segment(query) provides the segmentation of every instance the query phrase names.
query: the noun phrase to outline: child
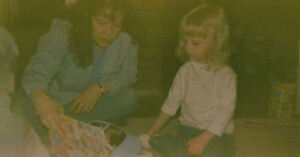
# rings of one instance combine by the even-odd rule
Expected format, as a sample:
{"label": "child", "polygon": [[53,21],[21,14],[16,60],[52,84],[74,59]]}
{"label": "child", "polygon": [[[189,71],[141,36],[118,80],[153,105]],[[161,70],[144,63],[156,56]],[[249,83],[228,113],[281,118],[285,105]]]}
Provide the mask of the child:
{"label": "child", "polygon": [[[234,72],[230,67],[226,65],[226,61],[229,55],[228,44],[228,25],[223,11],[220,7],[211,5],[202,5],[189,12],[182,20],[180,26],[180,40],[177,54],[181,60],[185,63],[179,70],[174,80],[168,96],[161,109],[161,112],[153,126],[146,134],[151,138],[149,142],[153,148],[165,156],[170,157],[186,157],[194,155],[205,157],[225,157],[234,156],[236,151],[234,139],[232,135],[234,124],[232,118],[235,106],[236,92],[236,76]],[[173,116],[181,105],[181,115],[179,118],[180,123],[178,127],[177,135],[173,136],[168,134],[155,136],[171,117]]]}

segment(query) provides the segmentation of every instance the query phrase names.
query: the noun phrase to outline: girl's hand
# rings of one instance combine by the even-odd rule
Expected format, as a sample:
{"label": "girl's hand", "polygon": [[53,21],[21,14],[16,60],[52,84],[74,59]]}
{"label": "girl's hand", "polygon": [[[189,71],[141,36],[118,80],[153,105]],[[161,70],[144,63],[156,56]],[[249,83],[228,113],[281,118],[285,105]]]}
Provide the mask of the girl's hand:
{"label": "girl's hand", "polygon": [[62,106],[58,104],[54,101],[48,97],[43,97],[41,100],[36,102],[35,104],[35,108],[37,113],[40,117],[42,124],[46,126],[49,130],[57,134],[62,138],[65,138],[65,134],[70,132],[66,125],[63,122],[60,116],[64,114],[64,110]]}
{"label": "girl's hand", "polygon": [[74,99],[74,101],[69,110],[71,113],[75,108],[75,112],[74,114],[76,115],[84,113],[87,113],[91,111],[94,107],[102,95],[102,93],[100,90],[99,86],[97,84],[93,84],[95,85],[92,85],[82,92]]}
{"label": "girl's hand", "polygon": [[215,135],[209,131],[205,130],[207,131],[205,131],[199,136],[192,139],[188,142],[187,143],[186,145],[188,146],[188,154],[191,155],[201,155],[204,150],[209,142]]}
{"label": "girl's hand", "polygon": [[150,148],[151,147],[149,143],[149,139],[150,139],[149,135],[145,134],[141,135],[138,137],[138,138],[142,144],[144,148]]}

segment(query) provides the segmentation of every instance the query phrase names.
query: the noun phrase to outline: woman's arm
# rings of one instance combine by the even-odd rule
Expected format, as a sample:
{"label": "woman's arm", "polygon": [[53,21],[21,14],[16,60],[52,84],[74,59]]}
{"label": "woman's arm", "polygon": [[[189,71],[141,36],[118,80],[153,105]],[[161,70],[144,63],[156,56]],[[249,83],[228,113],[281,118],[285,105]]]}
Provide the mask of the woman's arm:
{"label": "woman's arm", "polygon": [[32,93],[38,90],[48,91],[48,87],[53,79],[58,73],[64,61],[65,57],[68,52],[68,38],[65,30],[63,29],[65,25],[63,22],[55,21],[51,25],[51,30],[40,38],[37,48],[37,52],[31,59],[25,70],[22,78],[21,83],[27,94],[29,98],[32,98]]}
{"label": "woman's arm", "polygon": [[62,106],[57,103],[50,98],[48,96],[45,91],[41,90],[38,90],[33,93],[32,98],[34,105],[35,110],[36,108],[36,112],[39,116],[41,120],[41,123],[49,129],[49,130],[54,132],[63,138],[65,137],[64,135],[69,132],[69,130],[65,125],[61,119],[61,115],[64,114],[64,110]]}
{"label": "woman's arm", "polygon": [[35,108],[38,115],[40,116],[42,124],[43,124],[49,129],[55,132],[63,137],[63,130],[66,130],[60,119],[60,115],[63,114],[63,110],[62,106],[54,101],[49,97],[47,92],[49,86],[52,82],[53,78],[57,75],[60,70],[61,66],[68,51],[67,44],[67,38],[66,33],[63,31],[64,23],[54,22],[51,27],[52,30],[40,38],[38,45],[37,52],[31,59],[28,65],[25,70],[22,78],[21,83],[23,87]]}
{"label": "woman's arm", "polygon": [[[108,94],[113,94],[117,92],[123,87],[127,87],[133,85],[136,81],[137,74],[138,56],[138,45],[134,45],[130,43],[130,38],[128,39],[124,37],[127,41],[122,41],[126,44],[130,44],[129,48],[127,50],[126,54],[122,60],[123,60],[122,63],[121,68],[115,73],[109,75],[106,79],[101,82],[102,83],[107,87],[108,91],[107,95]],[[120,49],[117,51],[123,51],[127,49],[125,49]]]}

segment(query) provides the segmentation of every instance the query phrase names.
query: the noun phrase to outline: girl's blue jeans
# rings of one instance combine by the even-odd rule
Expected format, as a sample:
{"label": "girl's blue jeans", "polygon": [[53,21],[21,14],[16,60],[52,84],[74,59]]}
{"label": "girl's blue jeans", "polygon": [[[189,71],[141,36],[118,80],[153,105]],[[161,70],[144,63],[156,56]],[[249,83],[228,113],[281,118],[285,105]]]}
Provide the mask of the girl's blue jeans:
{"label": "girl's blue jeans", "polygon": [[[193,138],[194,138],[200,135],[203,131],[196,128],[188,127],[190,126],[185,126],[180,124],[178,127],[178,131],[176,136],[174,136],[170,134],[162,134],[151,138],[149,142],[153,149],[154,149],[160,153],[165,157],[197,157],[195,156],[188,155],[187,151],[188,147],[186,145],[187,142]],[[224,134],[220,137],[215,136],[208,144],[202,154],[197,156],[198,157],[234,157],[236,152],[236,149],[234,137],[231,135]]]}

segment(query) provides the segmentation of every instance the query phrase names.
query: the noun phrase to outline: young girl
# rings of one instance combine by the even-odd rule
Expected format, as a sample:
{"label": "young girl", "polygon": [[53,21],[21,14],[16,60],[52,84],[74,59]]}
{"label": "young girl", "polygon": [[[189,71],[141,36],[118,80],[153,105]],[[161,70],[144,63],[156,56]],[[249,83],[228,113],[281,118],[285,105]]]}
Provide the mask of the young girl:
{"label": "young girl", "polygon": [[[180,26],[180,40],[177,54],[181,60],[185,63],[179,70],[174,80],[168,96],[161,109],[161,113],[152,127],[146,134],[151,138],[149,142],[153,148],[165,156],[170,157],[186,157],[192,155],[197,155],[203,157],[221,157],[234,156],[236,151],[234,139],[232,135],[234,124],[232,118],[235,106],[236,92],[236,76],[234,72],[230,67],[226,65],[226,61],[229,55],[228,44],[228,25],[223,11],[220,7],[211,5],[202,5],[189,12],[182,20]],[[168,134],[155,136],[165,124],[176,112],[181,105],[181,115],[179,118],[180,123],[178,127],[177,135],[173,136]]]}

